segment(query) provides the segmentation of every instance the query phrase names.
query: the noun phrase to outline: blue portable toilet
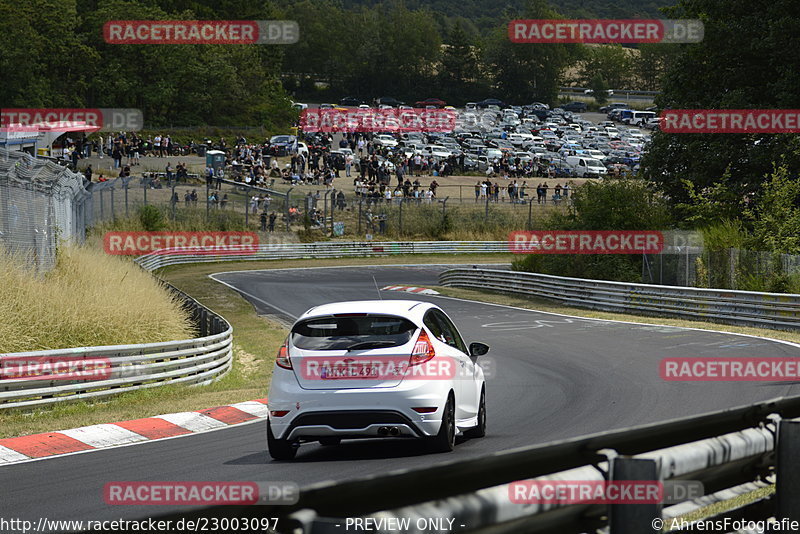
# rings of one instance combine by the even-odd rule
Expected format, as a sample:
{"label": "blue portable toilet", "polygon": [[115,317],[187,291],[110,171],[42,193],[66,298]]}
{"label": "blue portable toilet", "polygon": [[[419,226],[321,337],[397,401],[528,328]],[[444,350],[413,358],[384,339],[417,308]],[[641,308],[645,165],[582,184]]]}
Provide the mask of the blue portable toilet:
{"label": "blue portable toilet", "polygon": [[219,169],[224,167],[225,163],[225,152],[218,150],[208,150],[206,153],[206,167],[212,167],[215,171]]}

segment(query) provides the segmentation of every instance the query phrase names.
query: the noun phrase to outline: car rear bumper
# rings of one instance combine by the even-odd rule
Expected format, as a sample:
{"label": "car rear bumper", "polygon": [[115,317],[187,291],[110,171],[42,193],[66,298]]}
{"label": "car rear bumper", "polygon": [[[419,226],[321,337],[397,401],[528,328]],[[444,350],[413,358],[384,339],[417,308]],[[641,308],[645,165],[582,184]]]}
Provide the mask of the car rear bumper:
{"label": "car rear bumper", "polygon": [[323,437],[336,437],[349,439],[356,438],[395,437],[424,437],[428,435],[406,416],[396,411],[366,410],[352,410],[350,411],[329,411],[307,412],[295,418],[286,430],[286,439],[311,439]]}
{"label": "car rear bumper", "polygon": [[[319,437],[341,437],[346,438],[369,437],[392,437],[378,432],[383,427],[397,427],[399,436],[414,437],[434,436],[438,433],[446,400],[452,386],[448,380],[404,380],[394,387],[377,388],[329,389],[310,390],[301,388],[292,371],[276,368],[274,372],[292,374],[278,379],[273,378],[269,393],[269,419],[273,434],[280,439],[313,439]],[[421,414],[412,409],[423,407],[437,408],[434,412]],[[279,417],[271,415],[273,411],[287,411],[286,415]]]}

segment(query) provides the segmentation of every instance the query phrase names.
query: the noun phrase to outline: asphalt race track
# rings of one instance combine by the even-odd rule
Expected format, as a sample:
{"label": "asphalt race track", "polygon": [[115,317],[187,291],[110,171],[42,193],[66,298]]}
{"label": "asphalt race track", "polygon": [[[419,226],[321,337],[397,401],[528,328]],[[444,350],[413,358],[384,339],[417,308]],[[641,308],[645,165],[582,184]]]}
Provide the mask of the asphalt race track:
{"label": "asphalt race track", "polygon": [[[0,517],[27,519],[36,522],[39,518],[89,520],[149,517],[180,509],[165,507],[106,506],[103,501],[103,485],[111,481],[219,480],[224,481],[293,481],[303,486],[317,481],[338,480],[381,473],[387,470],[430,465],[444,460],[476,458],[485,453],[746,404],[788,394],[800,394],[798,385],[786,383],[663,382],[659,377],[659,361],[665,357],[746,356],[772,357],[797,355],[797,348],[789,344],[727,334],[575,318],[447,298],[383,291],[381,297],[436,301],[454,320],[467,341],[485,341],[491,348],[493,378],[487,379],[488,433],[486,438],[460,442],[452,454],[427,455],[415,442],[373,440],[343,443],[340,447],[302,446],[294,462],[274,462],[267,456],[264,421],[208,433],[0,467],[0,481],[6,489],[0,505]],[[379,298],[375,286],[397,285],[428,286],[437,284],[437,275],[445,266],[387,266],[252,271],[219,274],[214,278],[238,289],[263,314],[290,321],[312,306],[333,301]]]}

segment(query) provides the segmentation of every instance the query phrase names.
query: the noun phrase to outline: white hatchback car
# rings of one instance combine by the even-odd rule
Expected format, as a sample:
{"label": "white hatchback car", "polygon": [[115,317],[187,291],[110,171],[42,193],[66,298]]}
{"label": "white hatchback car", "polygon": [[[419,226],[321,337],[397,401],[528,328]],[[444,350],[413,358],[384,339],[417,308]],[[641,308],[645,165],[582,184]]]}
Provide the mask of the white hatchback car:
{"label": "white hatchback car", "polygon": [[454,324],[440,308],[428,302],[401,300],[376,300],[325,304],[308,310],[295,322],[287,339],[279,350],[268,394],[268,446],[271,457],[281,460],[293,459],[301,443],[318,441],[323,445],[338,445],[342,439],[367,438],[414,438],[427,440],[434,451],[447,452],[454,448],[456,434],[461,433],[468,437],[484,437],[486,430],[486,402],[483,370],[476,360],[490,350],[486,344],[475,342],[467,346]]}

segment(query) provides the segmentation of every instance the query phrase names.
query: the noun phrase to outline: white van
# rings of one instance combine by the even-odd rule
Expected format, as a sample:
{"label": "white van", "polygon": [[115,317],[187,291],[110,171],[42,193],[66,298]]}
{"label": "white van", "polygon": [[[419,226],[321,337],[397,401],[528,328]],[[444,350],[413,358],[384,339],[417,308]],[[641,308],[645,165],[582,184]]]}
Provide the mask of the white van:
{"label": "white van", "polygon": [[568,166],[576,172],[578,177],[586,178],[593,177],[601,177],[607,175],[607,170],[603,163],[598,160],[585,156],[567,156],[565,159]]}
{"label": "white van", "polygon": [[626,124],[633,125],[637,125],[641,126],[647,123],[651,119],[656,117],[656,113],[651,111],[633,111],[630,117],[623,120]]}
{"label": "white van", "polygon": [[477,109],[477,104],[473,102],[469,102],[465,104],[465,109],[471,111],[476,111]]}

